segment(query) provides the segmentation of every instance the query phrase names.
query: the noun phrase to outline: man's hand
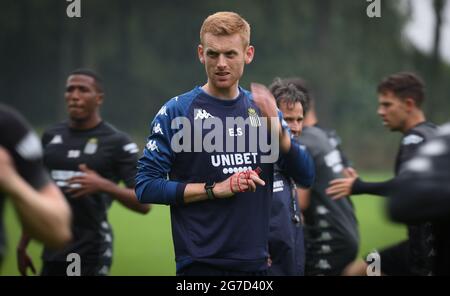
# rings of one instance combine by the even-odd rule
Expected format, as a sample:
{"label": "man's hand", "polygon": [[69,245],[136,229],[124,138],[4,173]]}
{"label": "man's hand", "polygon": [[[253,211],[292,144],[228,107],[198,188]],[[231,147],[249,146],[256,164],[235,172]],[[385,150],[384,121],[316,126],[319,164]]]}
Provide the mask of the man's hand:
{"label": "man's hand", "polygon": [[329,186],[326,190],[326,194],[332,197],[332,199],[338,199],[351,195],[352,191],[352,187],[354,182],[357,178],[357,177],[353,176],[355,177],[343,178],[335,179],[331,181],[330,180]]}
{"label": "man's hand", "polygon": [[213,190],[216,198],[227,198],[232,196],[238,192],[255,192],[257,185],[265,186],[265,182],[261,179],[256,171],[251,170],[251,171],[236,173],[227,179],[217,184],[216,185]]}
{"label": "man's hand", "polygon": [[357,172],[354,168],[350,167],[347,167],[343,169],[342,174],[345,176],[343,177],[350,178],[355,178],[359,177]]}
{"label": "man's hand", "polygon": [[36,270],[31,259],[27,253],[25,249],[19,248],[17,250],[17,262],[19,271],[22,276],[27,276],[27,269],[30,268],[33,274],[36,274]]}
{"label": "man's hand", "polygon": [[270,133],[274,127],[273,135],[279,134],[280,146],[282,152],[286,153],[289,151],[291,144],[290,138],[288,132],[284,132],[281,126],[280,119],[279,121],[278,111],[275,98],[272,94],[264,85],[256,83],[251,83],[251,90],[253,98],[256,104],[259,108],[262,116],[267,118],[268,129]]}
{"label": "man's hand", "polygon": [[84,175],[71,178],[68,182],[71,185],[75,185],[79,187],[66,189],[66,192],[70,194],[71,196],[76,198],[84,196],[103,191],[108,185],[112,182],[102,177],[93,170],[89,169],[85,164],[80,164],[79,167],[80,171],[84,173]]}
{"label": "man's hand", "polygon": [[259,108],[261,112],[262,116],[270,118],[274,117],[278,118],[278,115],[276,101],[272,94],[264,85],[256,83],[251,83],[251,90],[254,100],[256,104]]}

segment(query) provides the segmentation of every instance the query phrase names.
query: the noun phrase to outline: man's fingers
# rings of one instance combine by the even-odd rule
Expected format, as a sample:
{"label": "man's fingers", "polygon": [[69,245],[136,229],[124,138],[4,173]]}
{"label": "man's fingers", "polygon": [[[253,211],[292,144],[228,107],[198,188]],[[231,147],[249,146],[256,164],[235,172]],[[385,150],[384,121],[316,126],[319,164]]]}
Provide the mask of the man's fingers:
{"label": "man's fingers", "polygon": [[257,184],[262,186],[266,186],[265,185],[264,179],[263,181],[256,173],[252,173],[251,175],[250,173],[250,179],[256,183]]}
{"label": "man's fingers", "polygon": [[85,195],[89,194],[88,190],[81,188],[70,188],[64,191],[69,194],[70,194],[71,197],[76,198],[81,197]]}
{"label": "man's fingers", "polygon": [[81,190],[76,193],[71,195],[73,196],[71,197],[77,198],[85,196],[89,194],[87,190]]}
{"label": "man's fingers", "polygon": [[346,196],[345,194],[338,194],[334,196],[332,196],[332,200],[338,200]]}
{"label": "man's fingers", "polygon": [[68,180],[69,185],[70,184],[77,183],[83,183],[85,179],[83,176],[75,176],[77,177],[73,177]]}
{"label": "man's fingers", "polygon": [[256,185],[253,180],[249,179],[248,180],[248,186],[250,191],[255,192],[256,190]]}
{"label": "man's fingers", "polygon": [[358,176],[358,174],[356,170],[350,167],[348,167],[347,170],[348,174],[349,172],[350,177],[355,178],[359,177]]}
{"label": "man's fingers", "polygon": [[332,186],[338,184],[343,184],[341,183],[345,182],[346,179],[344,178],[336,178],[338,179],[334,179],[329,182],[329,186]]}
{"label": "man's fingers", "polygon": [[341,192],[342,190],[343,192],[342,188],[340,188],[337,186],[332,186],[334,187],[330,187],[326,189],[326,194],[329,195],[336,195],[336,194]]}
{"label": "man's fingers", "polygon": [[67,188],[63,191],[66,193],[72,194],[76,194],[77,192],[81,190],[81,188]]}
{"label": "man's fingers", "polygon": [[86,164],[80,164],[79,167],[80,171],[87,173],[88,172],[92,171],[92,170],[88,168]]}
{"label": "man's fingers", "polygon": [[33,263],[31,259],[29,257],[29,266],[33,274],[36,274],[36,270]]}

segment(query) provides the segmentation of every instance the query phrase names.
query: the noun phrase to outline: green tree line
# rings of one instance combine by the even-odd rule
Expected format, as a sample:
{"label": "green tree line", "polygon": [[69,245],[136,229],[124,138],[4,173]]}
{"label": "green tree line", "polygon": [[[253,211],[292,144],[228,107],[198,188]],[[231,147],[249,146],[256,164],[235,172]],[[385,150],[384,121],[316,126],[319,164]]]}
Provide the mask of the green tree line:
{"label": "green tree line", "polygon": [[[135,135],[137,141],[142,144],[149,129],[149,123],[162,104],[168,99],[205,82],[204,68],[198,61],[196,51],[201,23],[206,16],[220,10],[236,11],[245,17],[252,25],[252,42],[256,49],[255,61],[247,67],[242,83],[245,88],[253,81],[270,84],[274,77],[302,76],[311,83],[317,102],[319,116],[323,125],[336,129],[344,140],[344,147],[357,166],[363,168],[385,168],[392,163],[399,137],[386,132],[376,114],[377,101],[376,86],[382,77],[393,72],[409,70],[419,73],[426,81],[428,95],[426,109],[429,118],[438,123],[447,121],[450,108],[450,66],[441,61],[436,51],[428,56],[416,50],[402,35],[402,29],[411,16],[407,1],[403,1],[405,9],[399,9],[399,1],[381,1],[381,18],[369,18],[366,13],[369,2],[362,0],[240,0],[191,1],[173,0],[133,0],[81,0],[81,18],[69,18],[65,13],[70,2],[59,0],[5,0],[0,2],[0,48],[1,74],[0,85],[1,101],[13,105],[24,113],[36,127],[44,127],[65,117],[63,92],[66,75],[75,68],[90,67],[101,73],[105,80],[106,94],[103,117],[118,127]],[[435,31],[435,49],[439,44],[444,0],[435,0],[433,6],[438,19]]]}

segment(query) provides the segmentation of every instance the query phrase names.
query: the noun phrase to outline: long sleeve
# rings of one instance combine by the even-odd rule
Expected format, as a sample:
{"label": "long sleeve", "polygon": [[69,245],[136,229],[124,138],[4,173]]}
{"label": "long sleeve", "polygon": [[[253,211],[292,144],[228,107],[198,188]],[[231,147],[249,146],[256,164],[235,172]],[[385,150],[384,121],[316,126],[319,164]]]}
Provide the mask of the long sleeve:
{"label": "long sleeve", "polygon": [[180,112],[177,107],[175,98],[163,106],[154,119],[151,125],[151,132],[142,156],[138,162],[138,171],[136,177],[136,185],[135,189],[137,198],[143,203],[166,204],[174,205],[177,204],[182,204],[184,192],[186,184],[168,180],[168,174],[170,173],[172,165],[175,159],[175,154],[171,146],[171,140],[174,133],[171,126],[172,120],[179,116]]}
{"label": "long sleeve", "polygon": [[282,154],[278,163],[282,171],[283,171],[288,175],[293,178],[296,183],[301,186],[306,188],[311,187],[314,181],[315,174],[315,170],[313,161],[306,149],[301,148],[295,140],[291,139],[291,145],[290,149],[287,154]]}
{"label": "long sleeve", "polygon": [[395,179],[391,179],[383,182],[367,182],[363,181],[359,178],[357,178],[353,184],[352,187],[352,194],[356,195],[357,194],[370,194],[384,196],[388,195],[395,187]]}

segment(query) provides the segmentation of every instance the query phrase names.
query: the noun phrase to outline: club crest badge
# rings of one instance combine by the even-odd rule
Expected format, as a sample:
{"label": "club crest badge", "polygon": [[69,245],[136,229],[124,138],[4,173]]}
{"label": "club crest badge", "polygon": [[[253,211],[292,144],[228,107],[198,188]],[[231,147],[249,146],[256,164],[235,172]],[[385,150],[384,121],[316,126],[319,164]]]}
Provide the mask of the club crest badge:
{"label": "club crest badge", "polygon": [[96,153],[98,146],[98,139],[96,138],[90,138],[87,143],[84,149],[84,154],[86,154],[91,155]]}
{"label": "club crest badge", "polygon": [[258,115],[255,109],[251,108],[249,108],[248,111],[248,113],[250,121],[251,126],[256,127],[262,126]]}

